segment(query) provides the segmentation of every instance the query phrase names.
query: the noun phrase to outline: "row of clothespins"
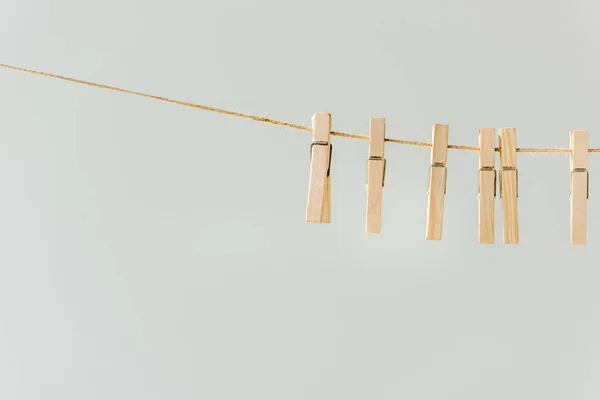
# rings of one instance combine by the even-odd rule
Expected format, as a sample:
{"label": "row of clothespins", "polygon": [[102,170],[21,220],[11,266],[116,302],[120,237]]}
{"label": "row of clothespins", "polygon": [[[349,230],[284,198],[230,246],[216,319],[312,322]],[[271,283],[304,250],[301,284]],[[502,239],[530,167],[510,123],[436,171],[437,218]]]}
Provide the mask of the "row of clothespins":
{"label": "row of clothespins", "polygon": [[[518,172],[516,164],[516,128],[503,128],[499,130],[500,170],[497,175],[495,164],[495,128],[484,128],[479,130],[479,167],[478,182],[479,192],[478,239],[481,244],[494,244],[494,210],[497,185],[502,202],[503,230],[503,239],[505,244],[517,244],[519,240],[518,213]],[[330,138],[331,130],[331,115],[327,113],[317,113],[312,117],[313,139],[311,147],[310,177],[306,218],[309,223],[329,223],[331,212],[330,173],[332,149]],[[587,202],[589,189],[588,154],[588,132],[584,130],[571,130],[570,135],[571,199],[571,245],[576,246],[584,246],[586,242],[586,230]],[[426,240],[441,240],[447,171],[448,125],[435,124],[433,128],[427,211]],[[385,134],[385,118],[371,118],[370,123],[367,192],[366,233],[381,233],[382,201],[386,164],[384,156]]]}

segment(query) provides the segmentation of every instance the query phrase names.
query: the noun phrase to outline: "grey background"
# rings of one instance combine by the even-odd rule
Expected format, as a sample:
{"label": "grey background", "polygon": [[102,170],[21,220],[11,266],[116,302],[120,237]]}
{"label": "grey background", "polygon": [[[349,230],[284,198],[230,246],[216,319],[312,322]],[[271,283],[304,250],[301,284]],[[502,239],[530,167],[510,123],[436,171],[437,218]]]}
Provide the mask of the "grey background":
{"label": "grey background", "polygon": [[[597,399],[600,395],[600,268],[600,155],[590,155],[591,191],[587,248],[569,247],[568,155],[519,155],[521,245],[503,246],[498,223],[496,246],[477,245],[477,152],[450,151],[443,242],[424,241],[429,149],[387,145],[388,172],[384,196],[383,235],[364,234],[367,142],[333,137],[333,222],[330,226],[305,224],[310,134],[9,71],[0,70],[0,399],[229,399],[499,399]],[[589,129],[591,147],[599,147],[599,4],[594,1],[314,1],[155,1],[3,0],[0,15],[0,61],[177,98],[307,124],[315,111],[332,112],[334,129],[366,134],[370,116],[387,117],[388,137],[429,141],[433,122],[450,124],[450,143],[476,145],[478,128],[516,126],[519,147],[568,147],[568,129]]]}

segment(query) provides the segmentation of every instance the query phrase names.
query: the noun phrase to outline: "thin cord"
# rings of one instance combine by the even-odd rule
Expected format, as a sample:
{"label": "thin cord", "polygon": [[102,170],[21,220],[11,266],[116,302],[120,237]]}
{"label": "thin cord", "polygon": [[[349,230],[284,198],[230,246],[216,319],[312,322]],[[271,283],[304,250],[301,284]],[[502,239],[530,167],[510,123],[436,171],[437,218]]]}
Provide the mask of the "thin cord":
{"label": "thin cord", "polygon": [[[2,68],[14,70],[84,85],[156,100],[217,113],[251,120],[290,128],[302,131],[313,132],[310,127],[270,118],[232,111],[214,107],[144,93],[113,86],[102,84],[50,73],[4,64],[0,64]],[[516,152],[539,153],[570,153],[570,149],[566,148],[517,148]],[[431,147],[431,143],[427,142],[385,138],[385,142],[407,145],[425,147]],[[369,140],[369,136],[343,132],[332,131],[330,135],[365,140]],[[461,150],[479,151],[479,146],[454,145],[450,144],[447,148]],[[600,148],[587,150],[590,152],[600,152]],[[501,150],[496,147],[496,151]]]}

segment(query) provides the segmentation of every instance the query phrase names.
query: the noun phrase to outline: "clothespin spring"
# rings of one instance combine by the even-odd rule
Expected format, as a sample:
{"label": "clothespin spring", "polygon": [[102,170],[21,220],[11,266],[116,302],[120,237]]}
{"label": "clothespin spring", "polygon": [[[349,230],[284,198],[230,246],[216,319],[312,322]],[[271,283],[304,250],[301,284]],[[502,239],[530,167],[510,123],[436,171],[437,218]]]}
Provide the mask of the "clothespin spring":
{"label": "clothespin spring", "polygon": [[386,186],[385,185],[385,178],[386,174],[387,162],[385,158],[380,156],[370,156],[367,160],[367,165],[369,161],[381,161],[383,162],[382,187]]}
{"label": "clothespin spring", "polygon": [[499,184],[500,198],[502,198],[503,192],[502,177],[502,173],[506,171],[515,171],[516,173],[516,196],[518,199],[518,186],[519,182],[518,175],[518,169],[515,167],[502,167],[500,171],[500,180]]}
{"label": "clothespin spring", "polygon": [[587,168],[576,168],[571,170],[571,176],[572,178],[574,173],[585,172],[587,176],[586,193],[586,199],[589,199],[589,172]]}
{"label": "clothespin spring", "polygon": [[432,163],[430,166],[430,170],[431,172],[431,168],[444,168],[444,194],[446,194],[447,182],[447,169],[446,164],[442,163]]}
{"label": "clothespin spring", "polygon": [[331,143],[324,141],[315,141],[311,143],[310,150],[310,160],[312,160],[312,150],[315,145],[325,146],[329,145],[330,152],[329,156],[329,160],[327,172],[327,175],[329,178],[330,174],[331,163],[332,153],[332,147],[333,147]]}
{"label": "clothespin spring", "polygon": [[[478,174],[481,175],[481,172],[488,171],[490,171],[494,173],[494,197],[496,197],[497,177],[496,169],[493,167],[482,167],[478,170]],[[480,194],[480,188],[478,183],[478,194]]]}

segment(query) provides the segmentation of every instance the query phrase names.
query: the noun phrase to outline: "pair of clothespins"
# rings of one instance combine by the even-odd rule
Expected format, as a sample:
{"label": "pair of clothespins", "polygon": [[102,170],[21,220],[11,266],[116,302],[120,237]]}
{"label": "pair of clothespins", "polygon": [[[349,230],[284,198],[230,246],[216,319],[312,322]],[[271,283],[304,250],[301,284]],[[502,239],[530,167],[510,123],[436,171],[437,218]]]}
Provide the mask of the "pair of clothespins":
{"label": "pair of clothespins", "polygon": [[[482,244],[494,244],[494,224],[497,178],[495,164],[495,128],[483,128],[478,131],[480,152],[479,157],[478,186],[479,205],[478,222],[478,241]],[[501,159],[500,182],[500,196],[502,200],[503,226],[504,244],[518,244],[518,209],[517,205],[518,189],[518,173],[516,167],[516,130],[512,128],[504,128],[499,131]]]}
{"label": "pair of clothespins", "polygon": [[[330,223],[331,193],[330,187],[331,183],[330,169],[331,163],[331,145],[330,141],[331,123],[331,115],[326,113],[318,113],[313,116],[312,122],[313,128],[313,141],[311,145],[311,155],[309,188],[306,218],[307,222],[318,223]],[[384,156],[385,134],[385,118],[371,118],[370,125],[370,133],[369,156],[367,163],[367,215],[366,229],[367,233],[380,233],[381,229],[382,197],[385,176],[386,162]]]}
{"label": "pair of clothespins", "polygon": [[[499,192],[502,203],[503,229],[503,240],[505,244],[518,244],[519,240],[518,213],[518,171],[516,165],[516,128],[503,128],[499,130],[500,160],[501,168],[499,174]],[[478,234],[479,244],[494,244],[494,223],[496,188],[497,179],[495,165],[495,128],[484,128],[479,130],[479,145],[480,149],[479,160],[479,212],[478,223],[479,227]]]}
{"label": "pair of clothespins", "polygon": [[[497,182],[495,164],[495,129],[491,128],[479,129],[479,145],[480,149],[478,178],[479,198],[478,237],[479,243],[488,244],[494,243],[494,213]],[[428,200],[426,235],[426,240],[441,240],[442,234],[443,211],[447,182],[447,169],[448,125],[435,124],[433,130]],[[504,128],[499,131],[501,168],[500,173],[500,196],[502,200],[503,226],[504,244],[518,244],[517,172],[516,165],[516,130],[512,128]]]}

